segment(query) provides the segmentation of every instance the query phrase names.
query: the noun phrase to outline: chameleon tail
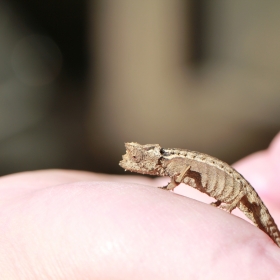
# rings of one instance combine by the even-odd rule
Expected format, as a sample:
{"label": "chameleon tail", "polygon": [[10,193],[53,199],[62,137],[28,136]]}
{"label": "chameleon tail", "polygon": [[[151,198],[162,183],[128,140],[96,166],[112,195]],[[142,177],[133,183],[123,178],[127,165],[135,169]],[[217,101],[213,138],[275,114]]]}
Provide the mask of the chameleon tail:
{"label": "chameleon tail", "polygon": [[278,228],[268,210],[263,203],[260,202],[260,204],[254,203],[250,203],[247,198],[248,197],[243,197],[240,202],[238,206],[239,209],[258,227],[264,232],[269,235],[276,244],[280,247],[280,233]]}

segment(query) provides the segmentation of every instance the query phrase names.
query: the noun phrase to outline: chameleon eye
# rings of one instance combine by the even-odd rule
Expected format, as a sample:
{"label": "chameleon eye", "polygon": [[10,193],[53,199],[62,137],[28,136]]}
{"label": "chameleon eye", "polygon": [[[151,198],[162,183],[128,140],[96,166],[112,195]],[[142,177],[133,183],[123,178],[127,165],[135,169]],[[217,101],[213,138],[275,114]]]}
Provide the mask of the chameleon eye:
{"label": "chameleon eye", "polygon": [[142,159],[143,158],[142,153],[138,152],[140,153],[136,153],[132,155],[132,160],[137,163],[139,163]]}

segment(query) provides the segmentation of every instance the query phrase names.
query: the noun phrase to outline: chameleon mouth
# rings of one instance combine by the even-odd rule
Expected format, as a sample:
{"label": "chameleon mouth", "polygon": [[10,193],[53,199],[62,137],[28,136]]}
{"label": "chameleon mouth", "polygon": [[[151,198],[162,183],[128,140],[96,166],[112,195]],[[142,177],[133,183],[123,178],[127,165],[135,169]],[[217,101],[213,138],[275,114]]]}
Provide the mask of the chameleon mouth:
{"label": "chameleon mouth", "polygon": [[119,163],[119,164],[124,170],[125,168],[125,171],[133,169],[133,171],[135,171],[140,170],[134,167],[136,167],[134,163],[130,160],[129,159],[128,155],[126,154],[121,157],[123,158]]}
{"label": "chameleon mouth", "polygon": [[130,157],[126,154],[122,156],[123,158],[119,163],[120,166],[126,171],[135,172],[145,174],[148,174],[148,171],[147,173],[145,172],[145,168],[141,165],[141,166],[132,160],[131,161]]}
{"label": "chameleon mouth", "polygon": [[[123,169],[125,169],[126,172],[127,164],[126,166],[126,161],[124,159],[120,161],[119,164]],[[124,156],[123,155],[123,157],[124,157]]]}
{"label": "chameleon mouth", "polygon": [[127,162],[127,161],[122,160],[122,161],[119,162],[119,164],[125,171],[138,172],[139,172],[140,168],[135,165],[131,165],[133,164]]}
{"label": "chameleon mouth", "polygon": [[127,158],[126,160],[127,155],[126,154],[122,156],[122,159],[119,163],[120,166],[125,169],[125,172],[128,165],[126,164],[127,162]]}

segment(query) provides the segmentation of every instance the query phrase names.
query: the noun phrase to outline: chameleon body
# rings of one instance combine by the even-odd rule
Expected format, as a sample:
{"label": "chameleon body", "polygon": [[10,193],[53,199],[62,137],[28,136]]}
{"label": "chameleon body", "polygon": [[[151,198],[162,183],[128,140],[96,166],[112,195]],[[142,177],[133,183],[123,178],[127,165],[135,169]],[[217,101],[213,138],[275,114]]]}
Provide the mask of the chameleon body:
{"label": "chameleon body", "polygon": [[228,164],[214,157],[201,153],[184,149],[169,149],[162,148],[157,144],[152,144],[142,145],[133,142],[129,143],[125,143],[126,153],[119,165],[129,171],[145,174],[161,176],[170,176],[171,182],[161,189],[172,190],[182,182],[216,199],[212,205],[223,209],[230,212],[237,207],[258,227],[263,231],[270,236],[273,241],[280,247],[280,233],[278,228],[268,210],[254,189],[244,177]]}

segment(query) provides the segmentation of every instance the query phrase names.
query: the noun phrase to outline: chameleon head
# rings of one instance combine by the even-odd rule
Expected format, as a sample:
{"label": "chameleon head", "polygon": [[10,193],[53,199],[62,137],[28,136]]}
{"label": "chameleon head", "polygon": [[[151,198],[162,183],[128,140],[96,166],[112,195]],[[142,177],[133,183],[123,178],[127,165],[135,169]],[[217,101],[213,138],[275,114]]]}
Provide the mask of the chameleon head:
{"label": "chameleon head", "polygon": [[127,170],[140,173],[153,175],[157,175],[157,169],[159,160],[162,156],[161,151],[160,153],[161,147],[157,144],[153,144],[141,145],[134,142],[126,143],[125,144],[126,149],[126,153],[127,154],[123,155],[123,160],[119,163],[121,167]]}

